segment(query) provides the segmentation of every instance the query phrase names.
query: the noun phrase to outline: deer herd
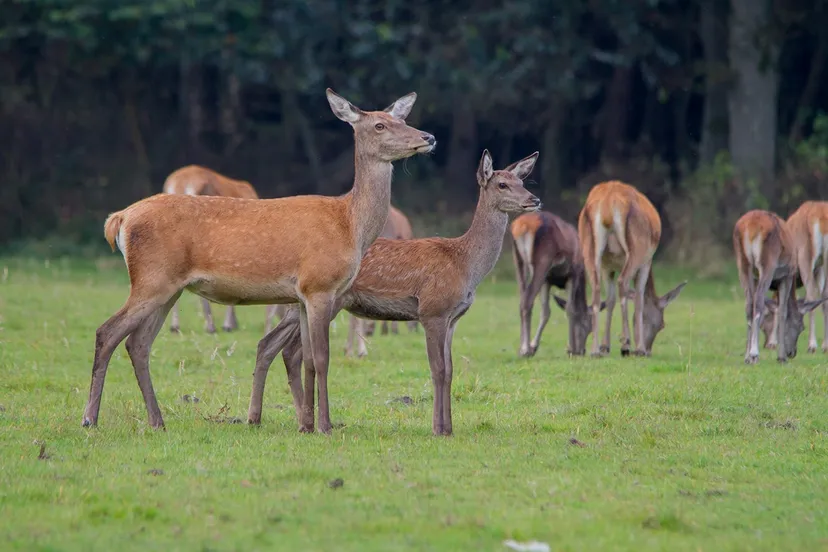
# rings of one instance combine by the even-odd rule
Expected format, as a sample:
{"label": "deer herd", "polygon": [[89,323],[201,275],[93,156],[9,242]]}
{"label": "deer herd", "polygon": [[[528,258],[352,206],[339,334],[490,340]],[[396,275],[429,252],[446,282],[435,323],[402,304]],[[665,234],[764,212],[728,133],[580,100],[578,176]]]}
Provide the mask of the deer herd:
{"label": "deer herd", "polygon": [[[253,186],[198,166],[180,168],[168,177],[162,191],[109,216],[104,225],[106,241],[123,255],[131,283],[126,304],[97,329],[88,403],[83,416],[83,426],[96,426],[107,367],[114,351],[123,339],[146,405],[150,427],[165,427],[149,373],[150,348],[171,309],[171,332],[180,331],[177,301],[185,289],[200,296],[208,333],[216,332],[209,302],[228,305],[223,330],[237,329],[234,305],[266,305],[265,335],[258,344],[248,416],[249,424],[260,424],[266,375],[275,357],[281,352],[301,432],[331,432],[328,387],[331,320],[344,308],[351,316],[346,354],[367,355],[364,337],[378,319],[395,334],[397,321],[407,322],[411,332],[423,327],[434,392],[432,430],[435,435],[451,435],[452,342],[457,322],[474,303],[476,289],[500,257],[505,232],[510,229],[520,297],[520,356],[533,357],[551,314],[549,305],[552,286],[566,291],[566,297],[553,296],[568,320],[567,353],[585,355],[590,332],[592,357],[609,354],[611,319],[617,299],[621,302],[621,355],[650,356],[656,336],[664,327],[664,309],[681,294],[685,281],[661,297],[656,293],[652,263],[661,235],[661,219],[651,202],[634,187],[614,180],[592,187],[575,226],[541,209],[541,201],[523,186],[538,158],[538,151],[498,171],[488,151],[483,152],[476,173],[479,199],[470,228],[460,238],[414,238],[408,218],[390,203],[393,162],[434,151],[436,138],[405,123],[416,99],[415,92],[401,97],[383,111],[363,111],[328,88],[327,99],[334,114],[353,128],[355,147],[355,175],[352,190],[339,197],[312,196],[260,199]],[[805,313],[822,304],[826,323],[825,286],[828,273],[828,203],[807,202],[786,221],[767,211],[750,211],[737,222],[732,238],[745,299],[748,325],[746,363],[758,360],[760,329],[781,362],[794,356]],[[530,340],[532,305],[540,292],[542,305],[541,320]],[[809,352],[817,349],[815,320],[810,313]],[[797,283],[805,286],[806,300],[796,299]],[[603,335],[599,337],[600,313],[607,311]],[[630,336],[629,299],[634,307]],[[822,346],[828,351],[828,323]],[[509,227],[509,215],[518,215]]]}

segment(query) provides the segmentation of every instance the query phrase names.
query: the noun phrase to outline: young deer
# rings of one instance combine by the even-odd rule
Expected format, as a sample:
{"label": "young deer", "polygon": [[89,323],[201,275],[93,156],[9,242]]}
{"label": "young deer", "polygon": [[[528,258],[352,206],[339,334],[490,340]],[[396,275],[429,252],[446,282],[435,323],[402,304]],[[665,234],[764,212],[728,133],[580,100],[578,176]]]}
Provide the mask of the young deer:
{"label": "young deer", "polygon": [[[364,357],[368,353],[364,337],[373,336],[376,322],[372,320],[366,320],[350,315],[349,331],[345,351],[346,356],[351,356],[353,352],[353,345],[355,337],[357,342],[357,357]],[[386,224],[379,238],[390,239],[413,239],[413,232],[408,218],[398,209],[391,206]],[[383,320],[381,332],[384,336],[389,333],[388,321]],[[410,321],[406,323],[410,331],[417,331],[417,321]],[[391,333],[398,334],[398,321],[391,321]]]}
{"label": "young deer", "polygon": [[[773,213],[761,210],[751,210],[736,222],[733,233],[733,244],[740,281],[745,293],[745,309],[748,326],[746,344],[745,363],[753,364],[758,361],[760,328],[768,311],[774,313],[776,318],[775,328],[778,362],[784,362],[796,356],[798,337],[804,329],[803,317],[826,299],[808,302],[796,299],[794,284],[797,272],[795,243],[784,221]],[[778,302],[767,299],[766,295],[774,282],[777,288]]]}
{"label": "young deer", "polygon": [[[494,266],[500,254],[509,214],[537,210],[541,201],[524,188],[522,180],[529,175],[538,157],[538,152],[501,170],[494,171],[489,151],[484,151],[477,173],[480,195],[471,228],[459,238],[432,238],[408,240],[377,240],[366,253],[354,284],[337,302],[335,309],[343,308],[360,317],[403,321],[420,320],[425,331],[427,351],[434,389],[432,430],[435,435],[450,435],[452,431],[451,408],[451,386],[453,370],[451,350],[456,323],[467,311],[474,301],[476,287]],[[299,348],[300,330],[296,313],[292,308],[272,332],[259,342],[248,418],[250,423],[260,424],[265,381],[269,366],[282,348],[290,386],[298,413],[302,391],[299,369],[302,353]],[[313,385],[313,373],[306,370],[305,398]]]}
{"label": "young deer", "polygon": [[[550,291],[552,286],[568,290],[569,300],[554,296],[555,302],[566,312],[568,321],[568,341],[567,352],[571,355],[585,355],[587,338],[592,329],[592,319],[586,300],[586,281],[584,264],[577,231],[575,227],[552,213],[543,211],[535,213],[527,213],[516,218],[510,226],[513,244],[513,255],[520,294],[521,340],[519,356],[532,357],[538,349],[541,335],[550,317]],[[532,306],[539,292],[541,293],[542,309],[541,319],[534,337],[530,342]]]}
{"label": "young deer", "polygon": [[[240,198],[245,199],[258,199],[258,195],[250,182],[231,179],[207,168],[195,165],[189,165],[175,171],[168,176],[163,187],[163,192],[169,194],[184,194],[194,196],[203,195]],[[202,307],[205,319],[205,328],[208,333],[216,333],[209,300],[201,298]],[[239,328],[233,305],[228,305],[222,329],[229,332]],[[180,332],[178,301],[172,308],[171,316],[170,331],[176,333]]]}
{"label": "young deer", "polygon": [[[415,101],[415,93],[404,96],[383,111],[363,112],[328,88],[326,96],[335,115],[353,127],[355,142],[355,176],[353,190],[341,197],[306,196],[253,200],[218,197],[158,194],[109,216],[105,224],[105,236],[113,248],[117,245],[125,259],[131,283],[130,295],[123,307],[97,330],[90,396],[83,418],[83,426],[96,425],[107,366],[115,347],[127,336],[126,347],[146,404],[151,427],[163,428],[163,420],[151,383],[148,364],[150,347],[168,312],[185,288],[217,303],[246,305],[259,304],[299,303],[304,357],[309,373],[319,372],[319,429],[327,434],[331,429],[328,400],[329,325],[336,299],[352,285],[363,255],[384,227],[390,202],[392,162],[435,149],[435,137],[411,127],[404,122]],[[314,431],[313,388],[307,387],[301,431]]]}
{"label": "young deer", "polygon": [[[807,301],[814,301],[828,296],[826,281],[828,277],[828,202],[818,201],[806,201],[788,218],[786,225],[796,249],[796,262],[798,269],[798,275],[801,280],[795,283],[805,287]],[[808,352],[812,353],[817,351],[816,321],[813,310],[809,315],[809,329]],[[822,351],[828,353],[828,305],[822,302],[824,329]]]}
{"label": "young deer", "polygon": [[[617,288],[621,299],[622,333],[621,356],[630,355],[630,339],[627,300],[633,297],[635,302],[634,322],[635,356],[650,356],[656,336],[664,327],[664,310],[680,293],[687,282],[682,283],[660,298],[656,293],[652,269],[652,258],[660,241],[661,229],[660,217],[650,201],[633,187],[618,181],[610,181],[593,186],[579,217],[578,230],[587,274],[592,290],[592,323],[593,339],[592,356],[597,357],[610,352],[610,335],[612,314],[616,299],[615,279],[618,272]],[[602,279],[606,281],[606,324],[603,342],[599,347],[600,290]],[[635,278],[635,287],[632,291],[629,286],[631,278]]]}

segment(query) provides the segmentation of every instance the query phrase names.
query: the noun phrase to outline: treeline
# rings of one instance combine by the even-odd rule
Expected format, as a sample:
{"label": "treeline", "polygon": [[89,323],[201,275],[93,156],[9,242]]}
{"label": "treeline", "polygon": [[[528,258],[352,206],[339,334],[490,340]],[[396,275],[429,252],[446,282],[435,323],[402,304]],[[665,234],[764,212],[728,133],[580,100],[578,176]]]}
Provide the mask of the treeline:
{"label": "treeline", "polygon": [[573,216],[589,185],[607,177],[622,177],[641,187],[668,216],[667,232],[678,243],[726,239],[738,212],[755,205],[786,210],[803,199],[819,197],[824,189],[828,127],[818,114],[828,108],[825,80],[828,39],[826,0],[759,1],[755,0],[549,0],[404,2],[399,0],[8,0],[0,4],[0,243],[58,233],[75,241],[100,240],[100,224],[105,213],[159,190],[167,173],[184,164],[199,163],[253,183],[264,198],[299,193],[339,194],[349,186],[352,172],[351,133],[329,113],[323,91],[327,85],[365,108],[380,108],[411,89],[420,95],[412,119],[441,142],[431,160],[410,160],[397,171],[393,200],[415,216],[445,216],[471,210],[476,193],[472,171],[484,146],[501,165],[537,149],[542,153],[533,184],[549,208]]}

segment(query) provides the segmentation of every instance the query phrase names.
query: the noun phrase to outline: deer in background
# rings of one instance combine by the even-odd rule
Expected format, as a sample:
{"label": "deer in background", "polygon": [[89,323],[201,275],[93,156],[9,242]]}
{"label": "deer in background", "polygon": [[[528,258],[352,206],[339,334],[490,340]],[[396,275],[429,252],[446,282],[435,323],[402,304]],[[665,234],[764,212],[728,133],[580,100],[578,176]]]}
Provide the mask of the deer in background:
{"label": "deer in background", "polygon": [[[368,353],[364,337],[373,336],[376,322],[372,320],[366,320],[350,315],[349,331],[345,351],[346,356],[351,356],[353,352],[353,344],[355,337],[357,341],[357,357],[364,357]],[[413,239],[413,232],[408,218],[398,209],[391,206],[386,224],[379,238],[394,239]],[[391,330],[392,334],[398,334],[398,321],[391,321]],[[388,321],[383,320],[381,334],[388,334]],[[417,321],[408,321],[409,331],[416,331]]]}
{"label": "deer in background", "polygon": [[[472,306],[477,286],[491,270],[499,258],[510,213],[534,211],[540,208],[540,200],[524,188],[522,181],[530,174],[538,157],[538,152],[495,172],[489,151],[484,151],[477,172],[479,199],[471,226],[465,234],[457,238],[430,238],[407,240],[377,240],[368,250],[352,287],[337,302],[335,309],[343,308],[360,317],[404,321],[419,320],[423,325],[434,391],[432,428],[434,435],[450,435],[452,431],[451,405],[452,361],[452,342],[457,322]],[[251,424],[260,424],[264,388],[269,366],[281,349],[285,361],[289,384],[296,404],[301,391],[299,368],[303,353],[299,344],[305,329],[300,327],[297,310],[291,309],[275,329],[259,342],[248,419]],[[306,373],[305,397],[310,384]]]}
{"label": "deer in background", "polygon": [[[245,199],[258,199],[258,195],[250,182],[231,179],[207,168],[195,165],[189,165],[175,171],[168,176],[163,187],[163,192],[169,194],[183,194],[195,196],[203,195],[240,198]],[[206,331],[211,334],[216,332],[209,301],[201,297],[202,308],[204,313]],[[228,305],[222,329],[229,332],[239,328],[233,305]],[[175,333],[180,333],[178,302],[172,308],[170,330]]]}
{"label": "deer in background", "polygon": [[[797,271],[795,242],[784,221],[773,213],[762,210],[752,210],[745,214],[736,222],[733,233],[733,245],[740,282],[745,293],[745,311],[748,325],[746,344],[745,363],[753,364],[758,361],[760,328],[768,311],[774,313],[776,318],[775,326],[777,358],[780,363],[797,355],[797,341],[804,328],[803,318],[805,313],[811,311],[826,300],[810,301],[797,300],[795,292],[795,280]],[[772,283],[776,283],[778,302],[765,298],[771,287]]]}
{"label": "deer in background", "polygon": [[[576,228],[553,213],[542,211],[520,215],[511,224],[513,255],[520,294],[521,340],[519,356],[531,357],[537,352],[541,335],[550,317],[550,292],[552,286],[568,291],[568,300],[554,295],[555,303],[566,312],[568,323],[568,339],[567,352],[571,355],[585,355],[587,338],[592,329],[592,319],[586,300],[586,280],[584,264]],[[542,308],[541,318],[534,337],[530,342],[532,307],[539,292],[541,296]]]}
{"label": "deer in background", "polygon": [[[148,412],[150,426],[163,428],[163,422],[149,374],[149,350],[168,312],[185,288],[217,303],[241,305],[299,303],[303,357],[311,383],[318,374],[319,430],[327,434],[331,430],[327,384],[329,353],[329,326],[336,300],[350,287],[359,269],[362,256],[384,228],[389,207],[393,162],[435,149],[435,137],[407,125],[404,120],[417,100],[414,93],[403,96],[383,111],[364,112],[328,88],[327,99],[334,114],[353,127],[355,146],[355,176],[352,191],[340,197],[306,196],[252,200],[219,197],[160,194],[145,199],[109,216],[104,226],[106,240],[123,254],[131,281],[130,295],[122,308],[97,329],[89,398],[83,417],[84,427],[97,424],[104,381],[111,354],[124,338]],[[306,386],[300,431],[314,431],[313,383]]]}
{"label": "deer in background", "polygon": [[[664,327],[664,309],[676,299],[687,282],[683,282],[660,298],[656,293],[652,269],[652,259],[660,241],[662,221],[652,203],[634,187],[618,181],[611,181],[596,185],[591,190],[579,217],[578,230],[587,276],[592,289],[592,323],[593,339],[592,356],[599,357],[610,351],[610,335],[612,314],[616,300],[616,274],[618,293],[621,299],[622,335],[621,355],[630,355],[630,338],[627,300],[633,298],[635,302],[634,322],[635,356],[650,356],[656,336]],[[601,308],[600,294],[602,279],[606,286],[606,324],[603,342],[599,347],[599,315]],[[630,290],[630,281],[635,278],[635,287]]]}

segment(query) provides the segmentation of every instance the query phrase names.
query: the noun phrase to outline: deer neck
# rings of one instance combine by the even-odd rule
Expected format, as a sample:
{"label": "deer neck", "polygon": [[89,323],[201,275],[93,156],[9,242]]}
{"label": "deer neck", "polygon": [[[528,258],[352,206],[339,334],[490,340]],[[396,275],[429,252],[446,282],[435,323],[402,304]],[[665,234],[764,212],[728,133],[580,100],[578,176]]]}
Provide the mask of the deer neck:
{"label": "deer neck", "polygon": [[476,208],[472,223],[468,231],[459,238],[468,268],[468,276],[472,286],[476,287],[492,269],[500,256],[503,244],[503,238],[508,225],[508,215],[486,204],[483,197],[481,197]]}
{"label": "deer neck", "polygon": [[653,277],[652,267],[650,267],[645,288],[644,295],[644,300],[645,304],[658,305],[659,299],[655,289],[654,276]]}
{"label": "deer neck", "polygon": [[393,164],[362,152],[358,142],[355,149],[355,173],[354,184],[350,194],[349,212],[356,245],[363,254],[381,233],[385,225],[390,205]]}
{"label": "deer neck", "polygon": [[573,266],[573,275],[571,279],[571,286],[568,307],[573,312],[582,312],[588,310],[586,294],[586,276],[584,266]]}

